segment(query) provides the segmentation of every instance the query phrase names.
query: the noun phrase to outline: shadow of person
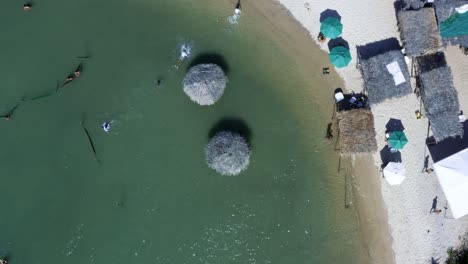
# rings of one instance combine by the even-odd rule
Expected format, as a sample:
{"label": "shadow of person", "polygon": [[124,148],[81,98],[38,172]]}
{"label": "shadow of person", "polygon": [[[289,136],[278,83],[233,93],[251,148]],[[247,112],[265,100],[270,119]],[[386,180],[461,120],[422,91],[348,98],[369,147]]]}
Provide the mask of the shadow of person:
{"label": "shadow of person", "polygon": [[225,117],[224,117],[215,124],[210,130],[208,135],[209,139],[211,138],[219,132],[224,131],[228,131],[235,132],[239,134],[244,137],[249,145],[250,146],[251,146],[252,138],[252,133],[250,129],[243,120],[237,118]]}
{"label": "shadow of person", "polygon": [[433,199],[432,206],[430,212],[434,212],[432,211],[436,210],[437,206],[437,202],[438,196],[437,196]]}

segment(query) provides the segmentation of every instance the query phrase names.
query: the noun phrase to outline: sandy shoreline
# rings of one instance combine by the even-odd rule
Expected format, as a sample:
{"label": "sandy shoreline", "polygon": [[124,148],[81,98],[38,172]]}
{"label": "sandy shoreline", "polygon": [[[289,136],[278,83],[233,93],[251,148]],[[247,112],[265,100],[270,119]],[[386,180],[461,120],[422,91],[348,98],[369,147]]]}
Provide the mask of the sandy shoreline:
{"label": "sandy shoreline", "polygon": [[[379,178],[374,177],[376,172],[378,172],[377,168],[373,166],[372,155],[365,158],[359,158],[354,161],[355,166],[360,173],[353,173],[353,191],[358,195],[355,195],[354,205],[357,210],[361,237],[360,241],[363,252],[362,251],[363,263],[394,263],[394,256],[391,247],[391,239],[385,207],[382,196],[379,189],[374,187],[379,185]],[[315,47],[306,46],[310,43],[313,43],[310,38],[313,34],[305,27],[297,27],[297,20],[292,16],[290,11],[278,2],[269,0],[261,0],[259,1],[244,3],[245,10],[242,14],[246,16],[253,15],[259,15],[269,23],[279,27],[277,31],[270,33],[291,51],[291,55],[298,62],[306,60],[313,60],[317,65],[316,69],[312,69],[298,65],[297,71],[304,71],[304,74],[311,75],[313,79],[320,80],[321,86],[324,86],[324,90],[305,92],[313,101],[319,92],[324,98],[330,97],[336,87],[345,87],[343,81],[336,73],[334,68],[331,68],[332,74],[323,76],[321,73],[321,67],[328,65],[328,57],[326,52],[317,52]],[[329,113],[332,109],[333,105],[332,100],[313,102],[321,108],[320,112]],[[304,53],[302,52],[293,52],[297,50],[308,50],[307,58],[297,58],[296,53]],[[291,22],[282,18],[281,23],[274,22],[278,15],[284,16],[286,15],[291,17]],[[350,79],[343,79],[351,83],[362,80],[360,75],[356,75]],[[309,41],[301,41],[306,38]],[[326,48],[326,45],[321,48]],[[331,118],[331,115],[326,118]],[[321,94],[326,93],[325,96]]]}
{"label": "sandy shoreline", "polygon": [[[408,177],[400,186],[391,186],[382,178],[378,168],[381,163],[379,151],[370,156],[361,156],[354,160],[354,188],[362,235],[370,263],[430,263],[431,259],[441,263],[445,261],[448,247],[459,247],[461,237],[468,229],[468,216],[455,220],[451,218],[450,209],[439,215],[429,213],[433,198],[438,195],[438,208],[442,209],[447,203],[435,174],[426,174],[421,172],[424,158],[428,154],[425,145],[428,128],[428,120],[424,117],[418,120],[414,117],[414,110],[419,109],[420,103],[414,93],[397,100],[388,100],[372,107],[379,150],[385,146],[385,126],[390,118],[402,119],[409,142],[402,152],[403,161]],[[320,14],[328,9],[337,11],[344,26],[342,37],[348,42],[352,56],[352,60],[349,66],[335,71],[343,78],[346,90],[361,91],[363,86],[361,75],[356,66],[356,46],[389,38],[400,39],[393,0],[364,0],[357,2],[342,0],[319,1],[305,0],[277,0],[288,9],[293,17],[310,33],[310,37],[315,40],[320,30]],[[462,110],[468,111],[468,75],[465,71],[468,67],[468,56],[463,56],[458,47],[447,47],[445,53],[454,78],[454,84],[459,94],[459,101]],[[327,43],[322,44],[315,41],[323,50],[328,51]]]}

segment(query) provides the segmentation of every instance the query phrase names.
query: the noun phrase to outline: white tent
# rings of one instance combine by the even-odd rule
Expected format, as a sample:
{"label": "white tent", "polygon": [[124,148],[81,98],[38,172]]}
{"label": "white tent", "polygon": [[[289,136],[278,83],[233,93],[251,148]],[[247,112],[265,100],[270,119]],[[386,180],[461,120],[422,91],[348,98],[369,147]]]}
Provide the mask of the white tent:
{"label": "white tent", "polygon": [[391,162],[390,161],[384,169],[383,168],[383,173],[385,178],[390,185],[397,185],[402,183],[402,182],[405,178],[405,169],[401,163]]}
{"label": "white tent", "polygon": [[467,214],[468,214],[468,149],[465,149],[434,164],[434,168],[442,188],[447,199],[454,218],[459,218]]}

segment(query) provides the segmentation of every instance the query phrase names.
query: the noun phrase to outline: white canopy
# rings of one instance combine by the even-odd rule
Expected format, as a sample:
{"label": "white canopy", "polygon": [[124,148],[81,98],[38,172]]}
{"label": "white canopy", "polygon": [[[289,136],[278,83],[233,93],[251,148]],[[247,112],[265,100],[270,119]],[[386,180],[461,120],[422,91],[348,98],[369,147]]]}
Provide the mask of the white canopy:
{"label": "white canopy", "polygon": [[399,65],[397,61],[395,61],[391,63],[387,65],[386,65],[388,72],[392,75],[394,80],[395,86],[397,86],[401,84],[406,82],[406,81]]}
{"label": "white canopy", "polygon": [[391,162],[390,161],[384,169],[383,168],[383,173],[385,178],[390,185],[397,185],[402,183],[402,182],[405,178],[405,169],[401,163]]}
{"label": "white canopy", "polygon": [[447,199],[454,218],[459,218],[467,214],[468,214],[468,149],[465,149],[434,164],[434,168],[442,188]]}
{"label": "white canopy", "polygon": [[455,8],[456,12],[461,13],[459,14],[463,14],[467,12],[468,10],[468,4],[467,4],[465,5],[464,5],[458,8]]}

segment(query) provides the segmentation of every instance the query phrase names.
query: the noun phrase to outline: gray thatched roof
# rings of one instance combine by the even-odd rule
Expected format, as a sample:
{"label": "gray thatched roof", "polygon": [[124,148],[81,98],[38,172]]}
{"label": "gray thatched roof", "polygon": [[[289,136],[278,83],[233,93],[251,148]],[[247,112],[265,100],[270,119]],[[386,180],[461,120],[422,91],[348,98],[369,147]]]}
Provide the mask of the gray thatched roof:
{"label": "gray thatched roof", "polygon": [[[454,9],[463,5],[468,4],[468,0],[435,0],[435,9],[439,27],[441,23],[447,19],[456,12]],[[449,43],[453,45],[461,45],[468,48],[468,34],[463,36],[448,38],[442,38],[445,44]]]}
{"label": "gray thatched roof", "polygon": [[425,5],[426,1],[427,0],[404,0],[403,3],[403,8],[406,10],[416,10],[421,8]]}
{"label": "gray thatched roof", "polygon": [[442,44],[435,15],[433,8],[423,8],[418,10],[398,11],[398,24],[401,38],[405,52],[409,56],[414,57],[438,51]]}
{"label": "gray thatched roof", "polygon": [[[401,97],[409,94],[412,92],[408,68],[405,62],[404,56],[400,50],[392,50],[364,59],[360,60],[360,65],[361,71],[364,81],[364,88],[368,95],[370,104],[376,104],[390,98]],[[397,62],[407,82],[405,82],[396,86],[393,77],[389,72],[386,66],[395,61]]]}
{"label": "gray thatched roof", "polygon": [[222,131],[216,134],[208,143],[205,148],[206,161],[209,167],[215,170],[222,175],[231,176],[237,175],[248,167],[250,159],[250,151],[247,141],[239,134],[234,132]]}
{"label": "gray thatched roof", "polygon": [[183,85],[184,91],[191,99],[193,101],[201,105],[211,105],[218,101],[224,92],[228,80],[227,76],[223,72],[222,68],[215,64],[199,64],[191,67],[185,76],[183,81]]}
{"label": "gray thatched roof", "polygon": [[439,141],[449,137],[452,137],[463,134],[462,125],[458,122],[459,104],[458,95],[453,84],[451,71],[446,62],[444,54],[440,53],[422,56],[416,59],[416,66],[418,75],[418,79],[421,86],[421,97],[423,101],[426,114],[431,124],[431,128],[435,139]]}
{"label": "gray thatched roof", "polygon": [[438,142],[444,139],[452,137],[460,136],[464,134],[463,124],[459,122],[458,115],[457,113],[449,113],[445,114],[441,114],[434,116],[429,116],[430,124],[432,132],[434,137]]}
{"label": "gray thatched roof", "polygon": [[373,115],[371,111],[367,109],[358,109],[356,110],[344,111],[337,113],[339,134],[338,142],[342,153],[344,154],[365,153],[371,153],[377,151],[376,132],[375,132]]}

